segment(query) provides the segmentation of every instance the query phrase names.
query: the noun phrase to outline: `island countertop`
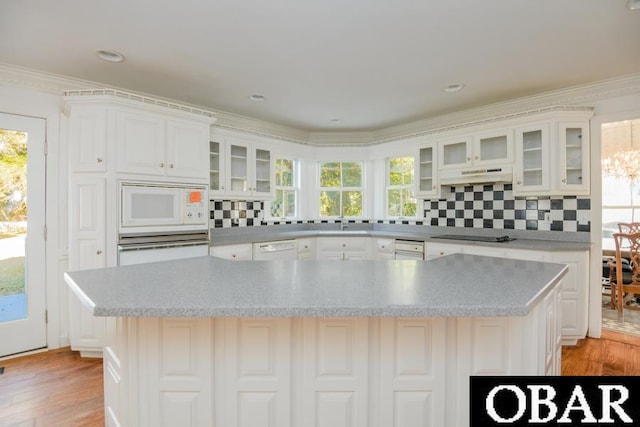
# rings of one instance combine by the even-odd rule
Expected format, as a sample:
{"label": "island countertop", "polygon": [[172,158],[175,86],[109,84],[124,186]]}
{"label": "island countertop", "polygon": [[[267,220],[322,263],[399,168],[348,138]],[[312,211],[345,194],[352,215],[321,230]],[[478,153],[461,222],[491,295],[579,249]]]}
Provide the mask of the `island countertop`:
{"label": "island countertop", "polygon": [[65,280],[85,305],[91,308],[95,316],[112,317],[328,317],[467,317],[524,316],[566,275],[567,265],[460,254],[453,254],[428,261],[401,260],[389,261],[229,261],[208,256],[188,259],[65,273]]}

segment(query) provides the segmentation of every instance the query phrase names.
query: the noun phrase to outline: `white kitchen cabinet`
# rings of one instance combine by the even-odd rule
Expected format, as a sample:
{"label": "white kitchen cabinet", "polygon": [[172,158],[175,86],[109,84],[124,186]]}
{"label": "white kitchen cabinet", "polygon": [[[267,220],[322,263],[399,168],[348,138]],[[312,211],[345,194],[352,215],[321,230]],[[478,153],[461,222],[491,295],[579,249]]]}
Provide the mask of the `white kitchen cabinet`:
{"label": "white kitchen cabinet", "polygon": [[417,161],[414,164],[414,170],[416,186],[416,197],[435,198],[439,197],[441,192],[438,177],[438,144],[434,142],[424,145],[418,148],[418,152],[416,156]]}
{"label": "white kitchen cabinet", "polygon": [[[69,197],[71,206],[69,227],[70,231],[69,262],[69,269],[74,271],[107,267],[106,233],[105,229],[106,207],[105,178],[100,174],[96,176],[86,176],[81,174],[71,176],[71,189]],[[69,337],[71,348],[80,352],[83,357],[100,357],[107,331],[108,319],[104,317],[94,317],[91,311],[84,306],[73,293],[69,291]]]}
{"label": "white kitchen cabinet", "polygon": [[544,123],[534,124],[516,129],[516,157],[513,187],[514,195],[590,195],[589,177],[590,173],[589,162],[590,151],[589,146],[589,127],[587,117],[591,115],[590,111],[588,114],[581,114],[586,120],[574,121],[561,121],[556,117]]}
{"label": "white kitchen cabinet", "polygon": [[236,244],[230,245],[214,246],[210,247],[210,255],[217,257],[235,261],[251,261],[253,258],[253,248],[251,243],[247,243],[243,244]]}
{"label": "white kitchen cabinet", "polygon": [[107,163],[107,152],[106,148],[107,144],[106,140],[107,136],[107,108],[104,106],[72,106],[69,110],[70,119],[69,124],[69,137],[70,145],[69,152],[71,156],[70,161],[70,169],[76,172],[105,172]]}
{"label": "white kitchen cabinet", "polygon": [[275,159],[272,158],[270,149],[247,142],[235,141],[228,141],[226,147],[225,190],[223,194],[234,197],[250,197],[253,199],[272,199],[275,191],[274,186],[274,163]]}
{"label": "white kitchen cabinet", "polygon": [[316,240],[316,259],[321,260],[334,260],[338,261],[357,260],[364,260],[369,259],[369,237],[318,237]]}
{"label": "white kitchen cabinet", "polygon": [[561,308],[563,317],[562,324],[562,337],[565,344],[575,344],[577,340],[582,339],[586,336],[588,325],[588,294],[589,290],[588,271],[589,252],[555,252],[550,254],[550,261],[569,265],[569,270],[563,281],[562,289]]}
{"label": "white kitchen cabinet", "polygon": [[213,140],[209,142],[209,190],[210,198],[214,198],[216,196],[224,194],[225,187],[224,178],[225,177],[224,170],[225,163],[224,158],[224,144],[221,142]]}
{"label": "white kitchen cabinet", "polygon": [[431,243],[429,240],[425,245],[425,259],[428,260],[441,257],[447,255],[455,253],[462,253],[462,245],[456,244],[451,244]]}
{"label": "white kitchen cabinet", "polygon": [[557,159],[557,163],[555,169],[558,173],[556,185],[559,193],[568,195],[589,194],[589,177],[590,173],[589,162],[589,131],[588,122],[560,122],[558,126],[558,156],[552,156],[552,160]]}
{"label": "white kitchen cabinet", "polygon": [[303,238],[301,239],[297,239],[297,260],[311,260],[315,259],[315,238]]}
{"label": "white kitchen cabinet", "polygon": [[370,239],[372,247],[371,253],[374,260],[394,260],[395,243],[395,239],[391,238],[372,238]]}
{"label": "white kitchen cabinet", "polygon": [[516,129],[515,148],[516,146],[516,158],[514,171],[513,192],[519,194],[539,194],[549,192],[551,177],[550,158],[549,154],[550,150],[550,140],[549,123],[540,123]]}
{"label": "white kitchen cabinet", "polygon": [[116,143],[117,163],[116,168],[118,173],[152,175],[158,177],[167,177],[190,178],[197,182],[208,181],[208,166],[207,161],[209,129],[207,125],[202,123],[193,123],[151,113],[120,109],[116,111]]}
{"label": "white kitchen cabinet", "polygon": [[498,130],[478,134],[471,136],[459,137],[454,139],[441,141],[439,145],[439,165],[440,169],[455,169],[471,167],[499,166],[513,164],[513,132],[510,130]]}

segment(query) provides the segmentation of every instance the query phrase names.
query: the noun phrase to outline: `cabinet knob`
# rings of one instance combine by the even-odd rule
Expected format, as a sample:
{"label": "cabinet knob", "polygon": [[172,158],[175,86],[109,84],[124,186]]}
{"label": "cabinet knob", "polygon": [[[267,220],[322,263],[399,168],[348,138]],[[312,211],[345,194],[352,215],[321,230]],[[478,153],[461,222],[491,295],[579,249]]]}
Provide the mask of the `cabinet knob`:
{"label": "cabinet knob", "polygon": [[169,166],[170,168],[174,168],[174,164],[172,162]]}
{"label": "cabinet knob", "polygon": [[166,165],[162,162],[158,165],[162,168],[166,167],[164,166]]}
{"label": "cabinet knob", "polygon": [[567,182],[566,178],[561,180],[563,181],[561,182],[566,183]]}
{"label": "cabinet knob", "polygon": [[433,184],[432,189],[435,190],[436,188],[435,184],[434,186]]}
{"label": "cabinet knob", "polygon": [[467,161],[470,161],[472,159],[469,157],[467,157]]}
{"label": "cabinet knob", "polygon": [[342,244],[342,247],[346,247],[346,244]]}
{"label": "cabinet knob", "polygon": [[517,184],[520,185],[522,184],[522,181],[517,181]]}
{"label": "cabinet knob", "polygon": [[224,186],[220,186],[220,189],[223,190],[224,190]]}
{"label": "cabinet knob", "polygon": [[233,259],[234,258],[236,257],[236,254],[233,254],[231,255]]}
{"label": "cabinet knob", "polygon": [[480,157],[476,156],[474,158],[475,160],[479,160],[477,159]]}
{"label": "cabinet knob", "polygon": [[98,163],[102,163],[103,161],[104,160],[100,157],[98,157],[97,160]]}
{"label": "cabinet knob", "polygon": [[97,250],[96,254],[97,252],[97,255],[101,255],[102,254],[102,250]]}

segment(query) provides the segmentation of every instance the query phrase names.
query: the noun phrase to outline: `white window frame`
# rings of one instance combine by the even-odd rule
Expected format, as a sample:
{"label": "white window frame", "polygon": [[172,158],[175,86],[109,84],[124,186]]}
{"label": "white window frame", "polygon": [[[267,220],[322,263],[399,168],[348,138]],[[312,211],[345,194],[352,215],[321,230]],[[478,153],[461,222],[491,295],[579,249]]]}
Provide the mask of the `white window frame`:
{"label": "white window frame", "polygon": [[[322,160],[317,162],[317,172],[316,181],[318,190],[316,194],[316,200],[317,206],[316,211],[319,219],[337,219],[341,218],[355,220],[360,220],[366,217],[367,206],[366,201],[367,196],[365,183],[366,179],[366,162],[363,160]],[[341,215],[331,216],[322,216],[320,209],[320,196],[323,191],[339,191],[341,194],[346,191],[359,191],[362,195],[362,212],[360,216],[345,216]],[[360,164],[361,172],[361,187],[322,187],[321,185],[322,163],[340,163],[342,168],[342,163],[356,163]],[[342,197],[340,197],[340,203],[342,204]],[[340,207],[342,213],[342,205]]]}
{"label": "white window frame", "polygon": [[[277,219],[284,220],[297,220],[300,216],[300,159],[283,156],[276,156],[274,163],[274,177],[275,175],[275,171],[277,160],[288,160],[293,162],[293,186],[288,186],[276,185],[275,177],[274,180],[274,200],[266,203],[265,210],[265,216],[270,219],[277,220]],[[295,195],[295,211],[293,216],[272,216],[271,211],[272,204],[275,202],[275,196],[278,190],[294,191]]]}
{"label": "white window frame", "polygon": [[[392,159],[408,157],[414,157],[414,167],[415,165],[415,157],[411,155],[398,155],[400,156],[387,157],[385,160],[385,177],[384,200],[384,204],[383,209],[385,218],[390,219],[407,219],[414,220],[418,218],[422,205],[416,196],[415,179],[415,167],[411,169],[414,173],[414,180],[411,184],[395,185],[390,185],[390,160]],[[416,210],[415,215],[411,216],[403,215],[394,216],[389,214],[388,208],[389,200],[389,190],[409,190],[413,191],[414,198],[416,198]]]}

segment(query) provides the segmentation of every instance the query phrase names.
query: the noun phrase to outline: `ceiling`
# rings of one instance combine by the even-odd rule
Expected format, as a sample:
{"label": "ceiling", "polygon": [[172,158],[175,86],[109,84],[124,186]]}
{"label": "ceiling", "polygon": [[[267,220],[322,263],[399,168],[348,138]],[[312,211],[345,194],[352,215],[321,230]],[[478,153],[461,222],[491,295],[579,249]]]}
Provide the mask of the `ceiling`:
{"label": "ceiling", "polygon": [[[98,1],[76,0],[1,0],[0,5],[0,60],[9,64],[100,83],[107,86],[168,98],[216,111],[250,117],[311,132],[371,131],[482,105],[640,72],[640,10],[630,11],[625,7],[626,0],[467,0],[348,0],[120,0]],[[126,60],[119,64],[102,61],[95,53],[102,48],[122,52]],[[443,89],[450,84],[465,84],[464,90],[447,94]],[[265,96],[263,103],[249,100],[253,93]]]}

